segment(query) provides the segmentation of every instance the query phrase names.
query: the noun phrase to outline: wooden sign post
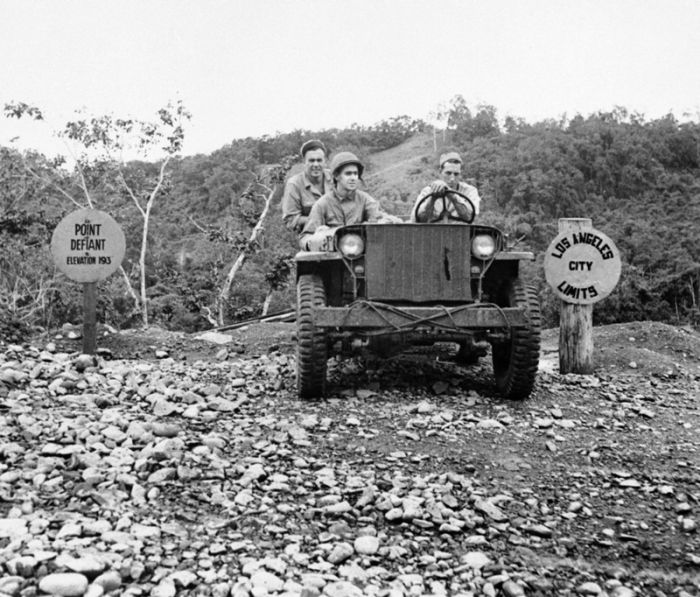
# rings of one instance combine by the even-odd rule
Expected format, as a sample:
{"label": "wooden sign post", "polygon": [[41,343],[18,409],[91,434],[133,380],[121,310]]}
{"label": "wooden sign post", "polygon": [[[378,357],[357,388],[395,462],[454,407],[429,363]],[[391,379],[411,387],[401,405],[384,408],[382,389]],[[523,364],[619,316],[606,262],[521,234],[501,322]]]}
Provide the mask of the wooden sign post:
{"label": "wooden sign post", "polygon": [[125,253],[126,244],[122,229],[109,214],[95,209],[83,208],[66,215],[58,224],[52,235],[51,252],[56,266],[71,279],[83,283],[84,314],[83,323],[83,354],[94,354],[96,346],[96,304],[97,300],[96,283],[114,273],[120,266]]}
{"label": "wooden sign post", "polygon": [[592,321],[593,305],[610,294],[619,280],[621,269],[620,255],[613,241],[606,235],[592,228],[592,220],[587,218],[567,218],[559,220],[559,234],[551,243],[545,256],[544,264],[546,280],[561,300],[559,347],[559,373],[573,373],[588,374],[594,371]]}

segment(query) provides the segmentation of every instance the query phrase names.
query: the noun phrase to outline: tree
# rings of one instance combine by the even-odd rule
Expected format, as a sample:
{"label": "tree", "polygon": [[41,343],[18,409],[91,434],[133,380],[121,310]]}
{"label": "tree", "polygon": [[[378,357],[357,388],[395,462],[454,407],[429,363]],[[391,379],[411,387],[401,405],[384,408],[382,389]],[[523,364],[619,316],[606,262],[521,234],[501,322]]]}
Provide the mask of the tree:
{"label": "tree", "polygon": [[[269,212],[273,200],[287,172],[296,158],[288,155],[282,162],[266,172],[262,175],[258,175],[243,196],[255,201],[263,200],[263,205],[259,215],[252,215],[250,222],[254,224],[247,240],[239,244],[237,257],[229,267],[218,297],[217,306],[218,320],[219,326],[224,324],[226,309],[233,283],[237,275],[243,266],[248,256],[259,249],[259,241],[264,230],[265,220]],[[273,274],[274,283],[268,278],[271,288],[270,295],[275,288],[279,288],[283,283],[282,279],[277,280]],[[268,193],[263,199],[260,189]],[[273,184],[272,188],[266,185],[263,181]]]}
{"label": "tree", "polygon": [[[49,296],[57,290],[54,269],[46,250],[53,229],[59,220],[60,206],[45,190],[45,185],[27,172],[23,164],[23,159],[19,152],[8,148],[0,147],[0,259],[0,336],[18,342],[22,334],[39,321],[46,323],[50,318],[51,310]],[[25,158],[33,171],[42,171],[49,167],[43,157],[29,153]]]}
{"label": "tree", "polygon": [[275,190],[264,185],[257,180],[251,187],[248,192],[251,197],[254,193],[256,197],[260,198],[260,193],[256,193],[256,188],[262,188],[268,193],[264,201],[262,210],[253,228],[247,241],[241,244],[238,256],[230,266],[219,294],[217,310],[219,326],[224,324],[226,307],[230,295],[230,291],[237,274],[243,266],[248,255],[256,250],[258,239],[262,232],[265,219],[269,210],[270,206]]}
{"label": "tree", "polygon": [[268,313],[274,292],[281,290],[288,284],[289,276],[293,269],[293,254],[289,253],[288,254],[276,255],[272,263],[268,265],[267,273],[265,275],[265,279],[269,286],[268,292],[263,303],[261,315],[264,316]]}
{"label": "tree", "polygon": [[[136,294],[124,269],[120,270],[136,306],[140,309],[142,324],[148,326],[148,302],[146,276],[146,257],[148,250],[148,234],[152,210],[157,198],[164,194],[167,184],[166,176],[169,163],[181,151],[184,138],[184,126],[191,116],[179,100],[159,109],[154,120],[148,121],[131,118],[116,118],[112,115],[86,116],[79,112],[58,131],[58,136],[64,140],[73,160],[73,170],[64,171],[62,163],[54,165],[61,182],[35,171],[25,158],[24,164],[29,173],[51,185],[75,206],[94,208],[96,203],[114,206],[121,195],[127,195],[142,218],[142,226],[139,256],[139,295]],[[5,116],[9,118],[29,118],[36,121],[44,121],[43,113],[37,108],[23,102],[5,104]],[[140,176],[127,175],[127,158],[158,158],[156,172],[142,171]],[[76,188],[84,197],[83,201],[76,199]]]}

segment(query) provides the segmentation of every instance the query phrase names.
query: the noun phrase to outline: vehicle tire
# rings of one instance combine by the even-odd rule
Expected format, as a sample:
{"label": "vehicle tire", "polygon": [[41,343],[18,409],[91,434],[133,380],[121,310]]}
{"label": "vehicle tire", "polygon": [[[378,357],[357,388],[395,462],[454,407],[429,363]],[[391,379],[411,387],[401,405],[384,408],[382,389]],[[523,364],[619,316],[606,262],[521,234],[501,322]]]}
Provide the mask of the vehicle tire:
{"label": "vehicle tire", "polygon": [[504,307],[524,307],[530,323],[525,328],[512,328],[510,340],[503,342],[494,342],[492,348],[492,357],[494,374],[497,388],[504,397],[509,399],[520,400],[527,398],[533,389],[538,368],[540,345],[540,309],[539,300],[535,289],[531,286],[523,284],[519,279],[514,279],[506,289]]}
{"label": "vehicle tire", "polygon": [[325,394],[328,352],[326,331],[315,326],[313,320],[313,307],[321,307],[326,305],[326,294],[322,279],[317,275],[307,274],[299,277],[297,284],[297,390],[299,398],[306,399],[321,397]]}

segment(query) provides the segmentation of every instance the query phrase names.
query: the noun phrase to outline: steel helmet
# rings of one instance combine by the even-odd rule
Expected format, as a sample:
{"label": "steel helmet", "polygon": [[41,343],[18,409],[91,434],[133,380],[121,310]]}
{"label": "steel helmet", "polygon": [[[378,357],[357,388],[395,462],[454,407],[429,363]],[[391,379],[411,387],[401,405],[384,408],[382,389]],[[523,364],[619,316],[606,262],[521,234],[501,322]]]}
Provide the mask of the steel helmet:
{"label": "steel helmet", "polygon": [[336,176],[343,167],[352,164],[357,165],[359,176],[361,178],[363,173],[364,167],[361,161],[357,157],[356,155],[350,152],[340,152],[332,158],[330,165],[330,170],[333,176]]}

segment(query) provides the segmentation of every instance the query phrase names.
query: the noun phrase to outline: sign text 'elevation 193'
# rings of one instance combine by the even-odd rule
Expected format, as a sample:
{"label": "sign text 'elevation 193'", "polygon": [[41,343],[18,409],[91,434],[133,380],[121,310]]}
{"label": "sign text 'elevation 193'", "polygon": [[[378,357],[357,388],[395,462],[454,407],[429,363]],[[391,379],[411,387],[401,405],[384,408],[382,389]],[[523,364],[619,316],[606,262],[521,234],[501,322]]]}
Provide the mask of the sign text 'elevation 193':
{"label": "sign text 'elevation 193'", "polygon": [[66,215],[60,222],[54,231],[51,243],[51,252],[56,266],[72,280],[85,283],[94,282],[104,279],[116,271],[120,266],[125,253],[125,239],[122,229],[109,214],[95,209],[83,208]]}
{"label": "sign text 'elevation 193'", "polygon": [[575,304],[593,304],[608,296],[615,287],[619,279],[621,271],[621,260],[619,252],[613,241],[605,234],[592,228],[562,231],[550,244],[544,259],[545,278],[561,300]]}

